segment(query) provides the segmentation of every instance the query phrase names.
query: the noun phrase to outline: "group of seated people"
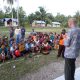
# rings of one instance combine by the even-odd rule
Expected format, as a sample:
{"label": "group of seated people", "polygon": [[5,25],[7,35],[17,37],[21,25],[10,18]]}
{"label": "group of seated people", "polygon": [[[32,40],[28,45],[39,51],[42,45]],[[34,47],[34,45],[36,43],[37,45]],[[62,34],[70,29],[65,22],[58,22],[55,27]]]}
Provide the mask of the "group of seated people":
{"label": "group of seated people", "polygon": [[32,55],[41,54],[39,53],[48,54],[50,53],[50,49],[51,51],[54,47],[59,48],[55,46],[59,45],[58,44],[59,38],[61,36],[55,33],[53,34],[52,32],[48,33],[37,32],[35,33],[32,34],[32,33],[27,36],[29,37],[20,40],[20,41],[17,45],[16,40],[14,37],[9,38],[5,36],[0,36],[0,61],[4,62],[6,59],[12,59],[10,58],[16,59],[18,57],[22,56],[26,56],[26,57],[31,54]]}

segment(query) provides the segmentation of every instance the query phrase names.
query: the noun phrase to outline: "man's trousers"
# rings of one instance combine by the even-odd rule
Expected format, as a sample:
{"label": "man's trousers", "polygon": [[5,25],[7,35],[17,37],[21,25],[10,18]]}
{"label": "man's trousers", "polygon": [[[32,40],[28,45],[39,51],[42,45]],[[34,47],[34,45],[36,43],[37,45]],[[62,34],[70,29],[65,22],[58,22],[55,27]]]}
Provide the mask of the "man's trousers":
{"label": "man's trousers", "polygon": [[64,71],[65,75],[65,80],[76,80],[74,79],[75,71],[75,63],[76,59],[73,59],[65,58],[65,67]]}

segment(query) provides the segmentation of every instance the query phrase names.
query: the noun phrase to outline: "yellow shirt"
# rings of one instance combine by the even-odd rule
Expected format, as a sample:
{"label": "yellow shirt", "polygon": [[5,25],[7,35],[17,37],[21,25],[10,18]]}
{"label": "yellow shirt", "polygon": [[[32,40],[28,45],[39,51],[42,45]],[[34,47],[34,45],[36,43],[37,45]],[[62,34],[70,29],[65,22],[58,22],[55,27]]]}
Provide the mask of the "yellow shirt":
{"label": "yellow shirt", "polygon": [[24,44],[21,44],[20,42],[19,46],[19,50],[20,52],[25,50],[25,48]]}

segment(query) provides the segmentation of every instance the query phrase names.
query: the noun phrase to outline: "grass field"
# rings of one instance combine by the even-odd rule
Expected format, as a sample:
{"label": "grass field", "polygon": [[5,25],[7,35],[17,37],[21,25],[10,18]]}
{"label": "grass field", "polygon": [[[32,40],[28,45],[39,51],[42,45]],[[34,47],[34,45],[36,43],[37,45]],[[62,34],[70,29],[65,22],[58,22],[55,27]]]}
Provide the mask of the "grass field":
{"label": "grass field", "polygon": [[50,51],[52,52],[48,55],[44,55],[42,54],[35,56],[32,58],[25,59],[24,57],[21,57],[15,60],[11,60],[4,62],[6,63],[1,63],[0,66],[0,80],[18,80],[22,77],[26,75],[24,74],[36,72],[37,70],[43,66],[45,66],[53,62],[57,61],[56,54],[57,56],[57,51]]}
{"label": "grass field", "polygon": [[[34,28],[34,30],[39,32],[40,31],[40,32],[43,32],[44,31],[44,32],[56,32],[59,31],[60,32],[62,29],[65,29],[60,27],[61,28],[43,27],[43,28],[26,27],[26,31],[30,32]],[[5,32],[8,31],[9,29],[8,27],[0,27],[0,30],[1,32],[4,31]],[[66,28],[65,28],[66,29]]]}
{"label": "grass field", "polygon": [[[47,65],[57,60],[56,58],[57,52],[56,50],[52,50],[50,54],[48,55],[44,55],[40,54],[37,56],[35,56],[32,58],[25,59],[24,57],[19,58],[15,60],[11,60],[7,61],[4,63],[0,63],[0,80],[18,80],[23,76],[28,73],[32,73],[35,72],[41,67],[45,65]],[[35,28],[34,27],[35,31],[40,32],[55,32],[60,33],[62,29],[63,28]],[[5,33],[5,35],[9,36],[9,31],[8,30],[10,29],[6,28],[0,28],[0,34],[1,32],[3,36]],[[31,32],[32,28],[26,28],[27,33],[28,32]]]}
{"label": "grass field", "polygon": [[[26,27],[26,32],[31,32],[33,28],[36,32],[55,32],[59,33],[63,30],[61,29],[65,29],[60,27],[61,28],[50,28],[52,27],[48,28],[49,27],[43,28],[38,28]],[[0,27],[0,34],[9,36],[9,28],[5,27]],[[66,30],[68,29],[66,28],[65,28]]]}

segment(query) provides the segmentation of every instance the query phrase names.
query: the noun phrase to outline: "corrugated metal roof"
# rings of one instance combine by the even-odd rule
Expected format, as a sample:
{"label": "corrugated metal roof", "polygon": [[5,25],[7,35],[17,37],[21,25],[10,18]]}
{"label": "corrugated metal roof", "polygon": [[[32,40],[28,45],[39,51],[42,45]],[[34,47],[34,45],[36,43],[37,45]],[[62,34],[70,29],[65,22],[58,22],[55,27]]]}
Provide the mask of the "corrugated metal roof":
{"label": "corrugated metal roof", "polygon": [[45,22],[40,20],[41,21],[37,20],[39,21],[35,20],[33,22],[45,24]]}
{"label": "corrugated metal roof", "polygon": [[51,22],[54,24],[59,24],[60,25],[62,23],[56,22]]}
{"label": "corrugated metal roof", "polygon": [[11,18],[4,18],[2,19],[3,23],[5,21],[11,20],[10,19],[14,21],[14,22],[18,22],[18,19],[14,18],[13,19]]}

